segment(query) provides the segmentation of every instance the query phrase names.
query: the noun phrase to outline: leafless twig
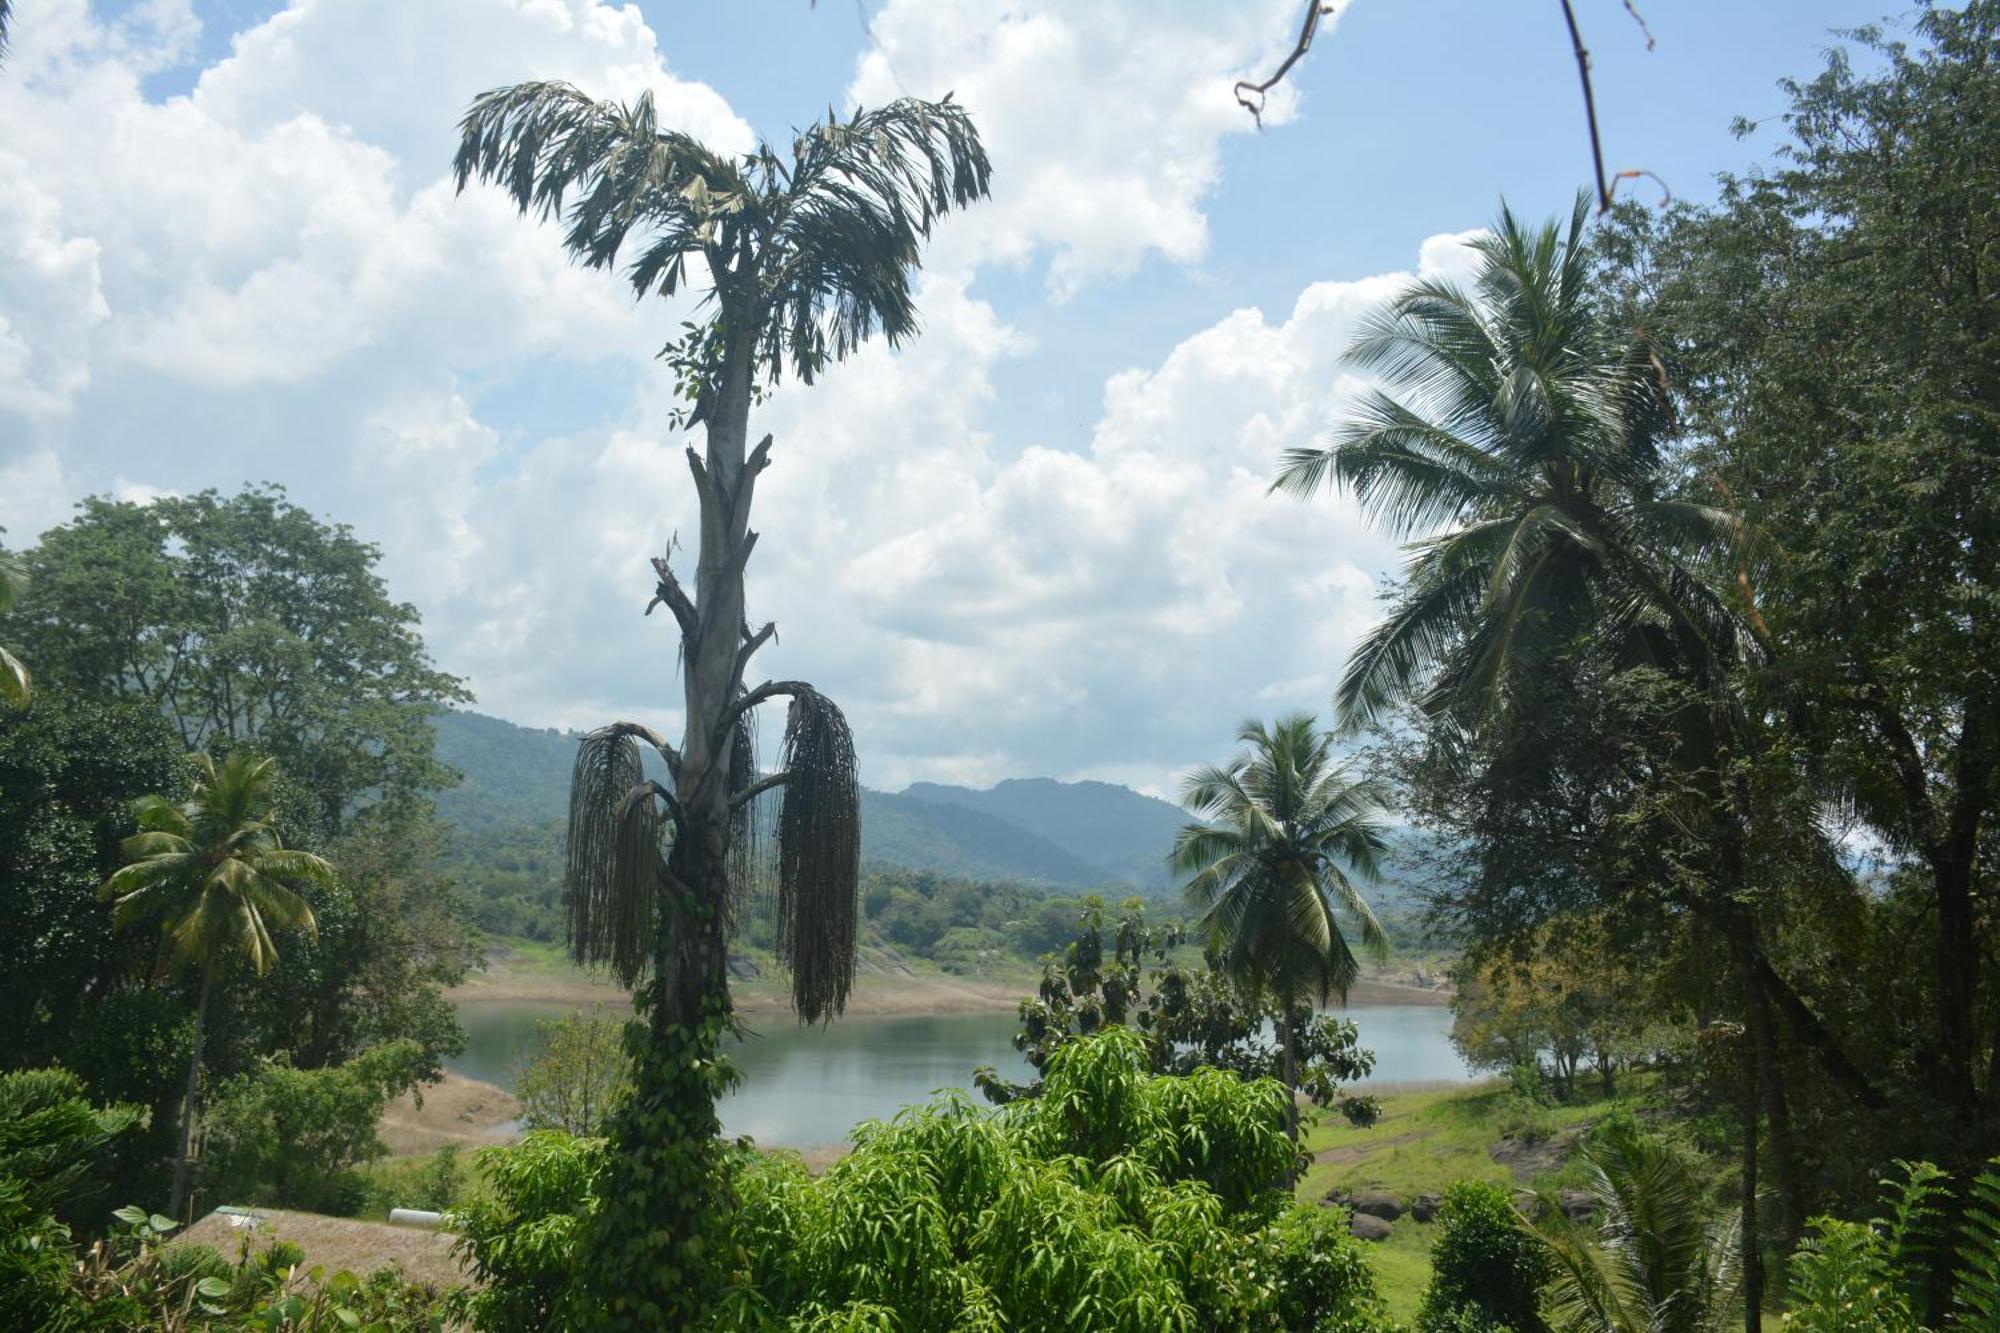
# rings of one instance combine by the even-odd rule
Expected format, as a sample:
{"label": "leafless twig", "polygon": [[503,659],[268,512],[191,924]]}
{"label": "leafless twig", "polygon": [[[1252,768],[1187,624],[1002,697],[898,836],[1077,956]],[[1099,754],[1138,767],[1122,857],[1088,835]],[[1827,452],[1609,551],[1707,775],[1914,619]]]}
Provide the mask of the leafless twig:
{"label": "leafless twig", "polygon": [[1271,76],[1263,81],[1239,80],[1233,89],[1237,102],[1251,113],[1259,128],[1268,91],[1282,81],[1295,64],[1307,54],[1315,36],[1321,18],[1334,12],[1334,6],[1321,0],[1308,0],[1300,34],[1292,50]]}

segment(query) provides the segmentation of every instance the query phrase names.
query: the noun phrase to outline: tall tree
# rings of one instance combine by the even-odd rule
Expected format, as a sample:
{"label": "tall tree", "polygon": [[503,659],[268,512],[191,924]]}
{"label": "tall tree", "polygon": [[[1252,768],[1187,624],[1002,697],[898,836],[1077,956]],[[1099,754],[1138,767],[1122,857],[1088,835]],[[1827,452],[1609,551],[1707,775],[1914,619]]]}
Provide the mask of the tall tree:
{"label": "tall tree", "polygon": [[[611,267],[629,240],[638,249],[626,272],[638,297],[703,284],[702,318],[662,353],[679,377],[678,426],[704,429],[703,447],[685,450],[701,514],[692,592],[665,555],[655,559],[656,597],[678,622],[684,722],[679,744],[629,722],[594,731],[580,746],[573,780],[566,882],[572,947],[579,960],[607,963],[628,984],[648,972],[649,1033],[635,1062],[635,1089],[613,1122],[616,1188],[600,1213],[598,1280],[610,1322],[630,1325],[701,1307],[711,1266],[699,1258],[707,1215],[720,1202],[714,1160],[715,1045],[729,1017],[726,941],[758,823],[750,806],[762,792],[783,790],[776,821],[778,952],[792,970],[794,1006],[807,1021],[841,1011],[851,982],[860,827],[853,744],[841,711],[804,681],[770,681],[745,689],[745,670],[775,627],[752,628],[745,611],[745,569],[759,535],[748,526],[756,481],[771,460],[772,437],[749,446],[750,407],[786,371],[807,383],[878,331],[894,346],[917,331],[909,278],[936,219],[987,194],[990,168],[973,123],[958,104],[905,99],[799,132],[787,160],[767,146],[733,159],[660,124],[650,93],[629,105],[597,101],[565,84],[536,81],[483,93],[465,114],[455,168],[460,189],[475,179],[502,185],[522,211],[565,220],[564,247],[587,268]],[[747,727],[754,708],[781,695],[791,700],[781,769],[759,777]],[[640,743],[659,754],[669,781],[645,778]]]}
{"label": "tall tree", "polygon": [[293,885],[333,882],[332,866],[317,855],[286,848],[270,817],[277,771],[275,761],[245,749],[234,750],[219,766],[205,753],[190,757],[197,773],[190,795],[179,803],[158,795],[143,796],[136,806],[141,831],[125,840],[122,849],[128,863],[105,880],[99,895],[114,900],[114,924],[121,928],[140,922],[157,924],[161,932],[161,967],[170,971],[192,963],[202,976],[168,1213],[185,1221],[194,1123],[197,1114],[203,1042],[209,1001],[217,975],[233,956],[242,954],[260,978],[278,961],[271,927],[314,929],[313,911]]}
{"label": "tall tree", "polygon": [[[1661,357],[1649,338],[1609,314],[1586,233],[1588,201],[1580,197],[1566,226],[1525,227],[1505,208],[1495,228],[1475,243],[1482,261],[1470,289],[1442,279],[1415,283],[1364,324],[1349,359],[1387,382],[1364,397],[1331,446],[1288,452],[1275,487],[1306,495],[1334,482],[1393,530],[1418,537],[1390,614],[1354,650],[1336,696],[1348,722],[1371,721],[1394,700],[1415,696],[1422,711],[1471,731],[1506,729],[1541,674],[1587,635],[1609,643],[1626,662],[1659,667],[1690,687],[1679,768],[1693,779],[1694,816],[1714,854],[1699,904],[1732,943],[1749,1036],[1742,1120],[1746,1244],[1745,1325],[1755,1333],[1762,1294],[1756,1231],[1759,1105],[1781,1136],[1788,1121],[1773,1074],[1779,1054],[1772,1005],[1781,1002],[1803,1035],[1830,1045],[1822,1026],[1769,965],[1748,904],[1747,781],[1738,761],[1752,738],[1730,673],[1765,653],[1745,615],[1716,589],[1749,566],[1746,528],[1733,512],[1676,495],[1664,445],[1676,421]],[[1826,1050],[1829,1062],[1868,1089],[1841,1051]]]}
{"label": "tall tree", "polygon": [[[1385,793],[1370,779],[1354,779],[1333,757],[1333,736],[1317,729],[1310,715],[1291,713],[1270,726],[1251,720],[1238,735],[1248,749],[1225,767],[1206,766],[1189,775],[1182,802],[1200,821],[1180,830],[1171,856],[1175,871],[1188,877],[1183,892],[1217,969],[1232,977],[1253,999],[1275,999],[1287,1014],[1300,1006],[1344,1001],[1360,971],[1349,928],[1367,951],[1386,957],[1388,940],[1353,878],[1374,879],[1385,846],[1380,819]],[[1298,1085],[1295,1023],[1280,1022],[1279,1029],[1287,1094]],[[1288,1132],[1296,1142],[1298,1126],[1296,1097],[1288,1095]]]}
{"label": "tall tree", "polygon": [[128,694],[144,697],[172,719],[188,749],[249,743],[278,760],[291,783],[316,798],[319,828],[294,835],[332,836],[369,800],[420,795],[447,783],[452,774],[434,759],[430,716],[437,707],[470,699],[459,680],[435,668],[420,638],[415,608],[392,600],[376,568],[381,552],[343,525],[325,523],[289,502],[281,488],[266,485],[225,497],[212,491],[139,503],[88,498],[70,522],[50,530],[26,556],[36,595],[10,620],[45,683],[99,699]]}
{"label": "tall tree", "polygon": [[2000,3],[1977,0],[1960,8],[1924,6],[1915,21],[1916,49],[1869,29],[1853,35],[1877,57],[1858,65],[1837,49],[1818,78],[1789,84],[1788,136],[1770,170],[1726,182],[1718,206],[1650,225],[1636,216],[1622,236],[1642,312],[1668,337],[1690,431],[1704,446],[1696,465],[1723,478],[1747,514],[1784,554],[1764,573],[1760,599],[1781,671],[1769,682],[1820,772],[1931,885],[1932,1032],[1918,1036],[1922,1081],[1957,1117],[1967,1167],[1994,1148],[2000,1116],[2000,1048],[1992,1006],[1993,914],[1979,905],[1994,884],[1993,812],[2000,797],[2000,626],[1993,595],[2000,574],[2000,323],[1993,293],[2000,288]]}

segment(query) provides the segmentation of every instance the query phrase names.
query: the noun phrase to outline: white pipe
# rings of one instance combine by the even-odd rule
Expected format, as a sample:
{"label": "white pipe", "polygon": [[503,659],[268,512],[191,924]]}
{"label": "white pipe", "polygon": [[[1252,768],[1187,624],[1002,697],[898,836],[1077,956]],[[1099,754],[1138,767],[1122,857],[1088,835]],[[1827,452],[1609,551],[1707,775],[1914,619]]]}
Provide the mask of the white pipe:
{"label": "white pipe", "polygon": [[434,1211],[398,1208],[393,1208],[388,1216],[391,1225],[408,1226],[434,1230],[442,1225],[442,1214]]}

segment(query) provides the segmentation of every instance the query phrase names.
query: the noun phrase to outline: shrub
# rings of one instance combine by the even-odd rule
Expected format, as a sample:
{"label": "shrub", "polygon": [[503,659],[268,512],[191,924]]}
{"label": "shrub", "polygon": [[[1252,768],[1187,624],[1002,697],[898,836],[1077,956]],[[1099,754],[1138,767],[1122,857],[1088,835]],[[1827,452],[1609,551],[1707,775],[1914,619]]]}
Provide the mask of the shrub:
{"label": "shrub", "polygon": [[529,1129],[558,1129],[574,1135],[598,1134],[609,1111],[630,1089],[630,1061],[623,1048],[621,1021],[607,1017],[601,1004],[589,1010],[538,1023],[535,1043],[522,1063],[515,1091],[523,1110],[523,1119]]}
{"label": "shrub", "polygon": [[1545,1333],[1547,1326],[1539,1311],[1540,1289],[1549,1275],[1543,1248],[1523,1229],[1508,1194],[1497,1186],[1477,1181],[1460,1181],[1447,1188],[1438,1218],[1440,1232],[1431,1249],[1433,1275],[1416,1322],[1419,1333]]}
{"label": "shrub", "polygon": [[427,1058],[416,1041],[402,1040],[371,1049],[343,1065],[301,1071],[278,1059],[223,1085],[207,1112],[205,1167],[208,1192],[234,1202],[263,1203],[347,1215],[360,1211],[368,1201],[367,1187],[350,1169],[387,1153],[375,1131],[387,1101],[413,1086]]}
{"label": "shrub", "polygon": [[[1151,1076],[1143,1037],[1116,1027],[1068,1044],[1051,1060],[1042,1096],[990,1113],[957,1093],[854,1130],[855,1150],[815,1180],[794,1155],[730,1151],[727,1241],[713,1259],[723,1271],[717,1328],[957,1330],[1241,1329],[1359,1333],[1387,1327],[1366,1260],[1329,1213],[1292,1206],[1281,1184],[1291,1154],[1278,1085],[1209,1070],[1187,1077]],[[569,1287],[583,1259],[576,1250],[606,1158],[597,1142],[542,1132],[521,1147],[481,1153],[494,1196],[452,1218],[484,1288],[465,1297],[465,1311],[483,1328],[503,1331],[564,1325],[585,1317]]]}

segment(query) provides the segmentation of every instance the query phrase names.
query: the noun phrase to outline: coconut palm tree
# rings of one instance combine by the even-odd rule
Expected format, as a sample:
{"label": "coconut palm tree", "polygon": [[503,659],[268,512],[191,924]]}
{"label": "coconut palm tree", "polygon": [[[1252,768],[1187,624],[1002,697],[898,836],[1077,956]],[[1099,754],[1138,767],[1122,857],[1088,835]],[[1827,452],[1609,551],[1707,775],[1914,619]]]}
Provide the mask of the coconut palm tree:
{"label": "coconut palm tree", "polygon": [[1735,1323],[1742,1274],[1740,1213],[1711,1221],[1703,1207],[1701,1187],[1685,1156],[1664,1141],[1623,1123],[1607,1122],[1583,1152],[1597,1223],[1594,1229],[1569,1220],[1556,1198],[1543,1196],[1532,1231],[1540,1240],[1553,1270],[1548,1301],[1551,1325],[1562,1333],[1720,1333]]}
{"label": "coconut palm tree", "polygon": [[1644,337],[1606,317],[1593,299],[1587,199],[1580,198],[1567,226],[1524,227],[1505,207],[1494,230],[1473,243],[1482,263],[1470,289],[1442,278],[1416,282],[1365,322],[1348,355],[1351,365],[1380,376],[1327,447],[1288,450],[1273,488],[1305,496],[1332,484],[1348,492],[1380,523],[1401,535],[1417,534],[1396,604],[1352,652],[1336,700],[1344,723],[1370,722],[1395,700],[1414,697],[1425,710],[1481,721],[1506,708],[1516,687],[1589,626],[1611,627],[1708,682],[1754,646],[1744,622],[1712,588],[1715,571],[1740,552],[1745,532],[1733,512],[1671,496],[1661,445],[1674,420],[1660,358]]}
{"label": "coconut palm tree", "polygon": [[[1349,354],[1352,364],[1381,377],[1326,447],[1288,451],[1273,487],[1303,496],[1336,485],[1391,531],[1413,537],[1403,585],[1387,617],[1363,638],[1348,661],[1335,700],[1344,723],[1364,724],[1401,698],[1462,728],[1505,727],[1540,669],[1586,634],[1685,683],[1698,703],[1683,712],[1683,763],[1701,797],[1719,890],[1696,904],[1731,940],[1755,1062],[1744,1077],[1744,1196],[1755,1199],[1757,1102],[1768,1107],[1775,1144],[1788,1141],[1771,1007],[1775,1002],[1833,1075],[1869,1102],[1880,1097],[1767,960],[1739,891],[1745,887],[1747,795],[1725,775],[1755,738],[1728,681],[1733,666],[1764,658],[1754,606],[1730,601],[1718,589],[1752,587],[1754,544],[1737,514],[1676,496],[1662,447],[1675,422],[1663,360],[1644,335],[1610,317],[1594,298],[1588,199],[1580,197],[1567,226],[1524,227],[1504,206],[1496,227],[1474,244],[1481,262],[1470,286],[1439,279],[1416,282],[1365,323]],[[1745,1324],[1754,1330],[1761,1293],[1753,1208],[1746,1208]],[[1790,1228],[1797,1226],[1787,1147],[1776,1154]]]}
{"label": "coconut palm tree", "polygon": [[[16,706],[24,706],[32,695],[28,669],[4,646],[0,646],[0,698]],[[12,557],[0,556],[0,614],[11,610],[26,589],[27,577],[19,562]],[[0,0],[0,19],[4,19],[4,0]]]}
{"label": "coconut palm tree", "polygon": [[[638,724],[620,723],[592,732],[580,745],[572,786],[566,883],[571,948],[580,961],[606,964],[628,986],[651,974],[641,1000],[651,1026],[612,1137],[632,1190],[628,1203],[600,1209],[600,1282],[635,1307],[651,1299],[662,1312],[699,1308],[699,1266],[682,1263],[706,1208],[716,1085],[715,1043],[730,1017],[726,938],[747,886],[758,832],[775,829],[777,949],[792,973],[794,1008],[809,1022],[840,1013],[852,981],[860,813],[852,738],[841,711],[806,682],[773,680],[746,689],[746,668],[776,627],[753,628],[745,613],[745,568],[759,535],[748,526],[756,480],[772,460],[772,437],[749,447],[749,411],[786,372],[806,383],[878,332],[893,346],[917,331],[910,277],[935,221],[987,194],[991,169],[971,119],[956,102],[907,99],[805,128],[782,154],[768,146],[729,158],[659,123],[650,93],[629,105],[594,100],[565,84],[538,81],[483,93],[464,116],[455,168],[460,189],[475,179],[502,185],[522,212],[562,219],[568,253],[589,268],[610,268],[627,252],[626,275],[638,297],[700,288],[699,318],[661,353],[679,380],[675,426],[703,429],[702,447],[685,450],[701,516],[691,590],[666,554],[653,560],[655,598],[677,621],[684,724],[678,744]],[[790,699],[781,766],[759,775],[749,729],[757,706],[780,696]],[[756,818],[753,801],[780,791],[775,822]],[[640,745],[655,752],[666,781],[647,778]]]}
{"label": "coconut palm tree", "polygon": [[[1183,893],[1217,969],[1236,980],[1252,998],[1275,1001],[1284,1016],[1278,1024],[1287,1088],[1296,1087],[1296,1032],[1290,1017],[1297,1007],[1344,1001],[1360,970],[1349,929],[1369,952],[1386,957],[1388,939],[1353,880],[1375,878],[1385,845],[1380,820],[1385,794],[1373,780],[1355,779],[1333,757],[1333,736],[1317,729],[1313,717],[1297,712],[1270,725],[1246,721],[1237,739],[1249,747],[1226,767],[1203,766],[1187,778],[1182,804],[1200,820],[1179,830],[1171,856],[1176,872],[1188,876]],[[1288,1112],[1288,1131],[1296,1141],[1298,1117],[1295,1098]]]}
{"label": "coconut palm tree", "polygon": [[179,803],[155,794],[140,798],[135,807],[140,830],[120,845],[126,864],[105,881],[98,896],[114,900],[114,927],[156,922],[162,933],[161,971],[173,974],[192,964],[201,976],[169,1215],[183,1220],[188,1196],[190,1154],[209,1001],[217,977],[236,955],[242,955],[260,978],[279,961],[272,927],[316,931],[315,918],[296,886],[332,882],[333,868],[319,856],[285,847],[271,818],[277,772],[274,760],[237,749],[219,765],[204,753],[191,756],[197,773],[190,795]]}

